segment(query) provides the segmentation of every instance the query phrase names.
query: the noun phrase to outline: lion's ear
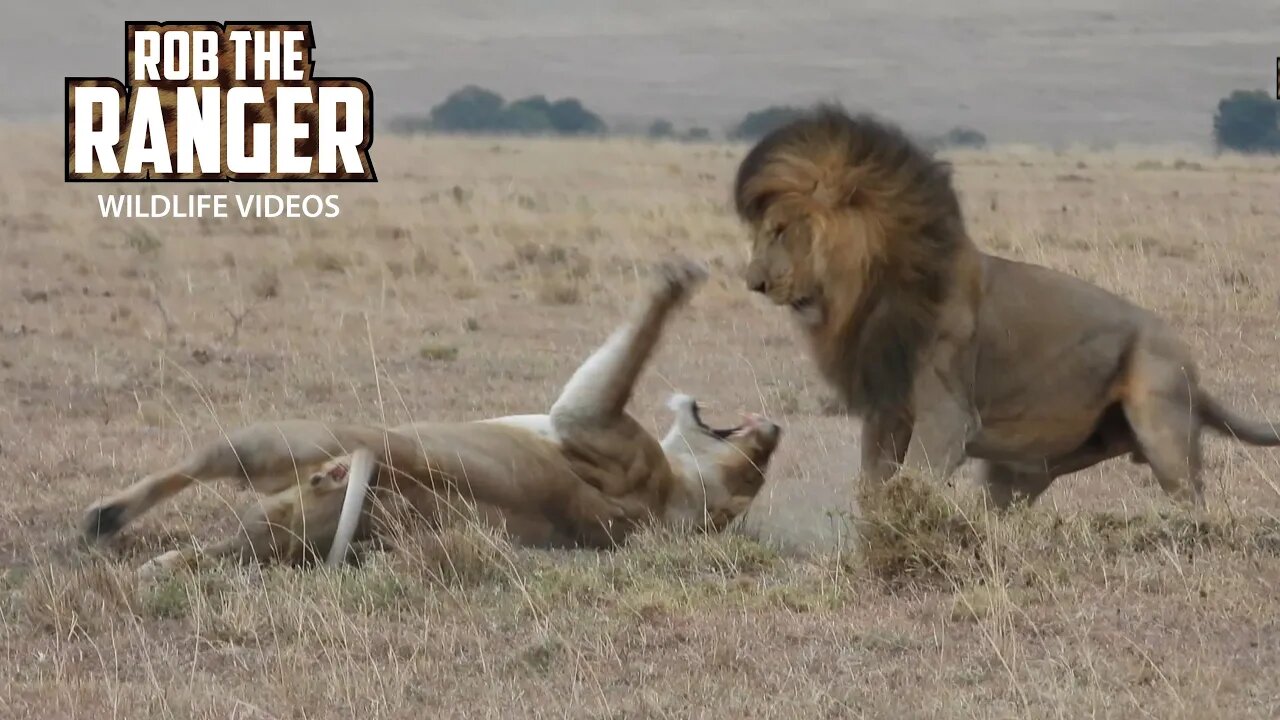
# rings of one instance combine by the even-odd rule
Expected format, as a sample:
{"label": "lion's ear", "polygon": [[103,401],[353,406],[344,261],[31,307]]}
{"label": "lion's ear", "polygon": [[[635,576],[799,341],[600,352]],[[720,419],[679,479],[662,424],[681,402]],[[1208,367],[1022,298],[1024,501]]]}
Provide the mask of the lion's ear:
{"label": "lion's ear", "polygon": [[832,208],[836,208],[839,198],[839,188],[824,179],[818,179],[814,181],[810,194],[814,200],[825,207]]}
{"label": "lion's ear", "polygon": [[856,205],[860,200],[860,185],[861,173],[855,170],[849,170],[844,173],[839,182],[839,198],[838,207],[848,207]]}
{"label": "lion's ear", "polygon": [[850,207],[858,204],[860,197],[858,184],[854,183],[846,187],[840,205],[842,207]]}
{"label": "lion's ear", "polygon": [[847,173],[835,179],[820,179],[815,181],[811,194],[818,202],[833,210],[854,205],[858,198],[859,185],[855,173]]}

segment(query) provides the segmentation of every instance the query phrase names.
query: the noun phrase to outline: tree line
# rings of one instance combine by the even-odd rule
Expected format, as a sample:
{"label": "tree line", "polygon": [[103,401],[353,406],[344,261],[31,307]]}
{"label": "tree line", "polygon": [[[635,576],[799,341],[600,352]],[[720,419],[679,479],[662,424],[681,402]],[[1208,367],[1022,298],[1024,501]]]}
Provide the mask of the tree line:
{"label": "tree line", "polygon": [[505,101],[498,93],[473,85],[469,85],[452,93],[442,102],[433,107],[427,117],[402,119],[395,128],[402,131],[427,131],[448,133],[513,134],[603,135],[607,133],[608,127],[597,114],[589,110],[576,98],[567,98],[551,101],[541,94],[509,102]]}
{"label": "tree line", "polygon": [[[393,129],[406,132],[426,132],[516,135],[599,136],[609,134],[609,128],[602,118],[576,98],[568,97],[552,101],[539,94],[508,102],[496,92],[474,85],[468,85],[452,93],[431,109],[428,116],[398,120]],[[1218,149],[1250,153],[1280,153],[1280,104],[1262,91],[1237,90],[1220,100],[1213,118],[1213,139]],[[787,105],[775,105],[749,112],[724,132],[727,139],[752,142],[806,112],[807,108]],[[654,140],[708,141],[712,138],[711,130],[700,125],[679,129],[668,119],[655,119],[644,133]],[[987,138],[981,131],[965,126],[957,126],[940,135],[922,139],[933,148],[981,148],[987,146]]]}
{"label": "tree line", "polygon": [[[585,107],[579,99],[570,97],[552,101],[540,94],[508,102],[499,93],[474,85],[469,85],[451,93],[424,117],[400,118],[392,127],[395,131],[507,135],[547,135],[578,136],[607,135],[610,129],[599,115]],[[786,106],[771,106],[747,114],[723,133],[730,140],[753,141],[805,112],[805,108]],[[658,118],[647,127],[644,135],[655,140],[676,140],[690,142],[710,141],[714,135],[708,127],[696,125],[679,129],[670,120]],[[931,140],[931,144],[942,146],[983,147],[987,138],[979,131],[965,127],[956,127],[945,134]]]}

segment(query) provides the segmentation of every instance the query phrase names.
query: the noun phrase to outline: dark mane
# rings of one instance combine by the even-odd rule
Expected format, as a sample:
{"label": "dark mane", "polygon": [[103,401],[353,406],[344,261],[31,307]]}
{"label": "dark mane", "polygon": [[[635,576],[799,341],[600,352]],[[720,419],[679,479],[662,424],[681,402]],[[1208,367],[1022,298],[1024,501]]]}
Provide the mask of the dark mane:
{"label": "dark mane", "polygon": [[838,106],[823,105],[762,137],[741,162],[734,183],[734,208],[741,219],[752,226],[760,224],[771,204],[784,195],[806,196],[821,201],[835,219],[854,218],[866,221],[857,227],[875,229],[843,239],[842,255],[875,258],[864,274],[856,274],[828,257],[826,283],[846,283],[859,289],[857,306],[836,308],[825,325],[811,333],[819,365],[856,412],[888,410],[908,404],[920,354],[933,341],[941,309],[951,285],[958,250],[969,242],[951,176],[951,167],[908,137],[899,127],[868,114],[850,115]]}
{"label": "dark mane", "polygon": [[850,115],[838,105],[822,104],[815,107],[807,114],[769,132],[756,143],[741,162],[736,175],[733,189],[735,209],[740,218],[750,223],[759,221],[771,198],[749,192],[749,182],[760,175],[769,162],[781,154],[807,155],[819,148],[844,147],[844,163],[849,167],[873,170],[886,179],[907,180],[916,187],[902,189],[942,202],[944,206],[934,208],[936,215],[960,215],[959,203],[952,187],[950,163],[936,158],[926,149],[912,140],[902,129],[869,113]]}

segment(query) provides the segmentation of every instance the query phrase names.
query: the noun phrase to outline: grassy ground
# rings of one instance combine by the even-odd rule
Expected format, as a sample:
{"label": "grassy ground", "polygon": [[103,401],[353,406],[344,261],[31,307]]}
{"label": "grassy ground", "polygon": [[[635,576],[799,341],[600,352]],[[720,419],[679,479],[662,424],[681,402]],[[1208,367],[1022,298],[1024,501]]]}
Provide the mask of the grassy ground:
{"label": "grassy ground", "polygon": [[[828,396],[783,313],[750,297],[738,277],[747,249],[726,201],[740,147],[379,138],[374,153],[381,182],[373,186],[298,186],[294,192],[338,192],[343,213],[336,220],[100,220],[97,192],[174,192],[165,186],[63,185],[57,132],[6,127],[0,143],[13,150],[0,174],[0,388],[0,717],[273,717],[572,716],[1271,717],[1280,712],[1280,492],[1280,455],[1210,439],[1205,464],[1213,523],[1199,528],[1173,511],[1145,469],[1117,461],[1059,482],[1035,510],[999,520],[981,514],[969,476],[932,493],[905,482],[870,524],[852,525],[857,424],[828,411]],[[79,513],[95,498],[174,458],[224,425],[285,416],[396,422],[411,418],[465,419],[545,408],[573,368],[618,321],[652,259],[673,249],[709,262],[715,277],[674,325],[636,400],[636,415],[655,429],[666,426],[665,393],[678,389],[702,398],[712,424],[750,410],[767,412],[787,428],[764,493],[738,533],[694,540],[647,536],[613,554],[525,552],[473,527],[421,538],[416,551],[335,573],[219,568],[143,588],[132,569],[155,552],[230,529],[226,505],[248,499],[226,488],[201,488],[140,521],[99,556],[74,542]],[[986,249],[1063,268],[1164,313],[1198,349],[1209,387],[1249,414],[1278,416],[1280,167],[1275,161],[996,151],[954,156],[972,232]],[[280,186],[210,185],[178,192],[283,192]]]}

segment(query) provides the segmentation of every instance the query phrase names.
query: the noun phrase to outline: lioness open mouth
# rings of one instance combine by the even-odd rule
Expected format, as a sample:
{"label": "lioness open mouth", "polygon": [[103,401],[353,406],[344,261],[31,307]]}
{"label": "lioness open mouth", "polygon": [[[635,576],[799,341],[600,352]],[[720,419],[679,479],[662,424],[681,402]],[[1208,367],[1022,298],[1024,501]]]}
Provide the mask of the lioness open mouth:
{"label": "lioness open mouth", "polygon": [[816,302],[816,298],[812,296],[808,296],[793,300],[790,304],[790,306],[794,311],[801,312],[813,306]]}
{"label": "lioness open mouth", "polygon": [[799,298],[790,302],[789,306],[793,314],[803,325],[814,325],[822,322],[824,312],[820,294],[814,294]]}
{"label": "lioness open mouth", "polygon": [[689,408],[699,429],[713,437],[720,439],[728,439],[735,437],[744,436],[753,430],[760,422],[764,420],[764,416],[753,413],[746,414],[742,419],[742,423],[735,425],[731,428],[714,428],[704,422],[698,404],[696,400]]}
{"label": "lioness open mouth", "polygon": [[713,436],[721,440],[726,440],[737,435],[746,433],[751,427],[750,423],[746,422],[734,427],[721,429],[712,428],[703,421],[700,415],[700,407],[695,400],[691,406],[691,412],[694,420],[700,429]]}

